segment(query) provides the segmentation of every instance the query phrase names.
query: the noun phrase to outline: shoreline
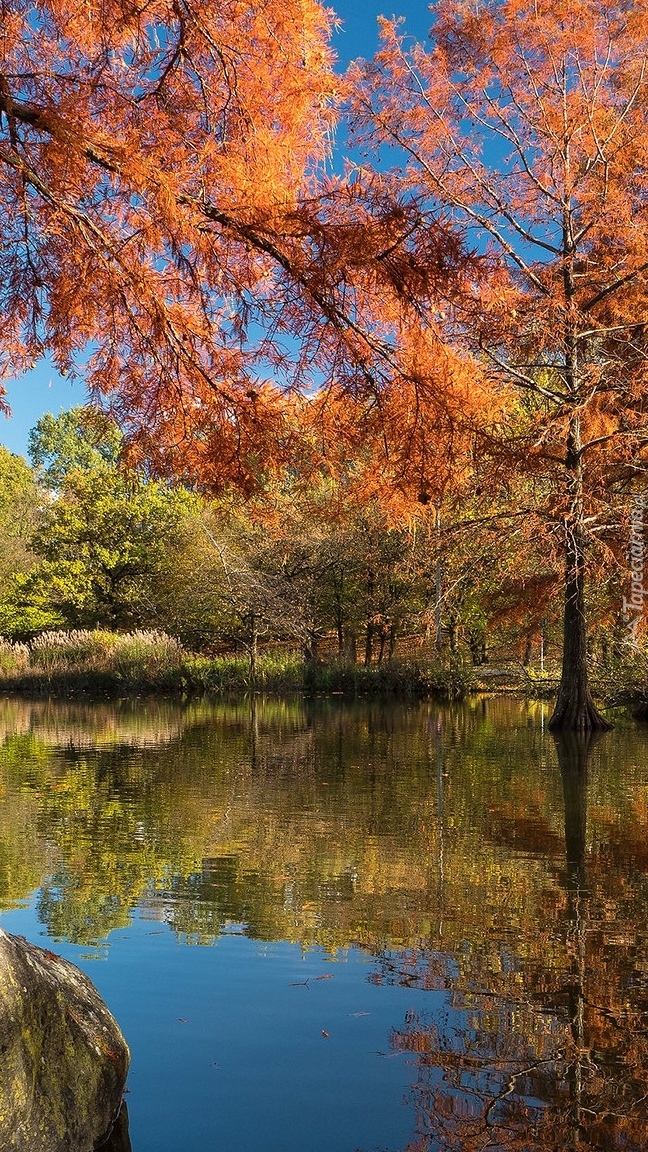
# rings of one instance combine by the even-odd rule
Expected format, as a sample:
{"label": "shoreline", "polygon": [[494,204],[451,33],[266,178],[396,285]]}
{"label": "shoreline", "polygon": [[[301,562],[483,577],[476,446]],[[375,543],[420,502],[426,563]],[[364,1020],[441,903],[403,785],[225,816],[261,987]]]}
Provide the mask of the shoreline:
{"label": "shoreline", "polygon": [[[102,669],[73,669],[48,672],[34,669],[17,675],[0,677],[0,695],[33,699],[87,700],[134,699],[153,696],[171,699],[244,698],[251,695],[320,697],[333,696],[343,699],[429,699],[444,703],[460,702],[476,695],[498,695],[549,701],[555,696],[559,681],[557,674],[534,676],[520,666],[464,667],[459,665],[446,667],[400,662],[370,666],[335,664],[308,665],[295,662],[289,669],[264,669],[262,662],[256,678],[251,677],[239,659],[228,661],[198,657],[183,666],[146,672],[132,670],[129,675]],[[593,692],[603,708],[625,709],[639,719],[648,719],[648,688],[637,685],[620,687],[618,681],[593,677]]]}

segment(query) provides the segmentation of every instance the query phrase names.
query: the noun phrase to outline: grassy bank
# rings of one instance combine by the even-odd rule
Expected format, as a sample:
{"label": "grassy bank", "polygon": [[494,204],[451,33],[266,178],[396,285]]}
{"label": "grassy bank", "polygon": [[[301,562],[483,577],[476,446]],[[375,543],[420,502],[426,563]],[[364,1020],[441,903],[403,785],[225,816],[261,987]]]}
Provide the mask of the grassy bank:
{"label": "grassy bank", "polygon": [[[208,656],[188,652],[176,639],[160,631],[111,632],[79,631],[43,633],[28,645],[0,639],[0,692],[44,696],[132,696],[150,694],[179,695],[238,695],[255,691],[276,694],[303,693],[308,695],[381,696],[459,700],[474,692],[510,692],[548,699],[555,695],[559,677],[557,665],[541,673],[523,668],[516,660],[475,668],[459,660],[403,659],[370,666],[337,662],[306,663],[297,652],[280,649],[259,654],[255,678],[251,675],[250,660],[244,655]],[[592,688],[603,706],[622,707],[648,718],[648,663],[637,655],[611,668],[596,665],[592,670]]]}
{"label": "grassy bank", "polygon": [[[620,654],[614,662],[592,661],[589,676],[590,689],[599,706],[606,710],[622,709],[638,719],[648,720],[648,659],[640,652],[629,651]],[[498,667],[484,667],[475,670],[475,684],[477,692],[488,691],[511,692],[533,699],[550,701],[555,699],[560,683],[560,663],[553,663],[544,670],[523,667],[519,662],[504,662]]]}
{"label": "grassy bank", "polygon": [[152,693],[177,694],[238,694],[257,690],[272,693],[303,692],[309,694],[431,696],[446,700],[464,698],[474,687],[471,669],[456,663],[397,661],[368,667],[336,663],[308,664],[295,652],[278,651],[260,654],[254,678],[246,656],[204,656],[187,652],[177,640],[161,632],[77,631],[44,633],[28,645],[0,640],[0,691],[44,695],[132,695]]}

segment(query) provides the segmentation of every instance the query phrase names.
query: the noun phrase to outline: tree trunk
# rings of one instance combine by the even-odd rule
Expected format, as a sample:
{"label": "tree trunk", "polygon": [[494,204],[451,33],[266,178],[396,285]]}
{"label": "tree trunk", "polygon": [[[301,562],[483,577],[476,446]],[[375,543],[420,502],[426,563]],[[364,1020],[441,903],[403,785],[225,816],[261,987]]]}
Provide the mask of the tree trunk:
{"label": "tree trunk", "polygon": [[452,613],[449,615],[448,630],[450,652],[454,655],[456,655],[458,646],[458,617]]}
{"label": "tree trunk", "polygon": [[255,612],[251,612],[250,617],[250,647],[249,651],[250,659],[250,680],[252,688],[256,687],[258,664],[258,626]]}
{"label": "tree trunk", "polygon": [[303,644],[302,649],[304,661],[308,664],[316,664],[320,663],[319,652],[319,646],[320,638],[318,634],[314,632],[309,632]]}
{"label": "tree trunk", "polygon": [[373,655],[373,645],[375,632],[374,617],[374,607],[375,575],[370,569],[367,573],[366,587],[367,605],[367,617],[365,629],[365,645],[364,662],[365,666],[371,666]]}
{"label": "tree trunk", "polygon": [[553,730],[580,732],[611,729],[612,725],[596,710],[589,687],[586,634],[584,586],[584,553],[581,525],[575,525],[567,529],[562,673],[556,705],[548,727]]}
{"label": "tree trunk", "polygon": [[575,308],[576,294],[576,240],[574,234],[575,217],[572,202],[568,200],[564,204],[563,241],[564,331],[564,386],[572,401],[567,435],[565,462],[567,485],[568,506],[565,518],[565,592],[563,634],[563,662],[557,702],[548,727],[555,731],[584,732],[609,729],[611,725],[597,712],[589,689],[586,635],[584,584],[585,578],[584,469],[580,411],[583,402],[581,372],[581,339]]}
{"label": "tree trunk", "polygon": [[343,658],[345,648],[344,617],[341,596],[337,591],[334,595],[335,607],[335,619],[337,640],[338,652],[338,657]]}
{"label": "tree trunk", "polygon": [[397,637],[397,623],[392,623],[390,627],[389,636],[389,648],[388,657],[390,661],[393,659],[395,652]]}
{"label": "tree trunk", "polygon": [[364,665],[368,667],[372,662],[373,650],[374,628],[374,623],[370,620],[366,622],[365,641]]}
{"label": "tree trunk", "polygon": [[468,633],[468,643],[473,665],[477,666],[485,664],[487,662],[485,634],[473,631]]}
{"label": "tree trunk", "polygon": [[613,726],[597,711],[589,689],[585,610],[585,533],[583,523],[583,480],[579,417],[573,414],[568,438],[566,463],[569,477],[570,513],[565,525],[565,591],[563,637],[563,658],[561,678],[556,705],[548,727],[555,731],[584,732],[609,729]]}
{"label": "tree trunk", "polygon": [[435,646],[437,653],[441,653],[443,645],[442,614],[442,600],[443,568],[441,558],[441,512],[440,505],[437,505],[435,511],[435,531],[436,547],[434,615],[435,623]]}

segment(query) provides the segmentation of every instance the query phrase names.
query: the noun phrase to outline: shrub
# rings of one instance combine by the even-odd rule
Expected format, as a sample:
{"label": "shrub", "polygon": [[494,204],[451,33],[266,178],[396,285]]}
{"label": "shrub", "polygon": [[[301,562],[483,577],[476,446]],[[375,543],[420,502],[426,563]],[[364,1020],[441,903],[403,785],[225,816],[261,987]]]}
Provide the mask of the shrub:
{"label": "shrub", "polygon": [[161,631],[150,631],[138,630],[131,633],[119,634],[114,638],[110,654],[109,669],[128,682],[163,680],[174,677],[181,665],[185,654],[182,644],[175,638]]}
{"label": "shrub", "polygon": [[475,689],[474,673],[471,666],[466,666],[459,662],[454,662],[443,665],[435,664],[426,667],[416,667],[418,693],[434,696],[444,700],[456,700],[463,699]]}
{"label": "shrub", "polygon": [[261,688],[267,691],[296,691],[302,689],[303,677],[303,662],[299,655],[293,652],[263,653],[258,660],[256,680],[252,682],[249,658],[241,656],[210,657],[187,655],[182,662],[181,677],[181,686],[188,691],[227,693],[244,692]]}
{"label": "shrub", "polygon": [[605,670],[604,678],[598,677],[601,681],[601,689],[607,703],[612,706],[627,705],[635,717],[644,721],[648,718],[648,653],[644,650],[626,644],[619,654],[616,663]]}
{"label": "shrub", "polygon": [[159,681],[163,683],[177,674],[185,654],[179,641],[161,631],[136,631],[124,634],[100,630],[47,631],[33,640],[30,647],[30,664],[33,671],[51,677],[65,677],[80,675],[101,676],[103,680],[110,678],[133,685],[140,682],[144,685]]}
{"label": "shrub", "polygon": [[255,679],[251,677],[249,657],[242,655],[209,657],[186,652],[179,640],[161,631],[138,630],[128,633],[77,630],[44,632],[28,646],[0,640],[0,677],[6,682],[14,678],[24,690],[27,679],[37,691],[95,690],[105,692],[140,689],[197,693],[243,693],[257,690],[279,693],[302,691],[319,694],[429,696],[450,700],[463,698],[474,688],[472,669],[458,662],[421,664],[408,661],[394,661],[368,667],[352,664],[305,664],[299,652],[282,649],[259,654]]}
{"label": "shrub", "polygon": [[368,666],[338,663],[307,666],[304,675],[304,687],[308,692],[325,693],[426,696],[449,700],[462,699],[474,689],[474,677],[471,669],[459,663],[422,665],[415,662],[395,661],[383,664]]}

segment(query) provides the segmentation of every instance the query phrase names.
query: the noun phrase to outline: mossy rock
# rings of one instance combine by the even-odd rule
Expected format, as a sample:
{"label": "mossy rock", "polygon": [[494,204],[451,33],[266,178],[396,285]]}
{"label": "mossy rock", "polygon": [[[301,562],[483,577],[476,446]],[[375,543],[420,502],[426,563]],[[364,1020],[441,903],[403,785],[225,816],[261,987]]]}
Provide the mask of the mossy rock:
{"label": "mossy rock", "polygon": [[129,1050],[119,1028],[89,978],[69,961],[0,930],[0,1148],[5,1152],[93,1152],[108,1138],[119,1112],[129,1063]]}

